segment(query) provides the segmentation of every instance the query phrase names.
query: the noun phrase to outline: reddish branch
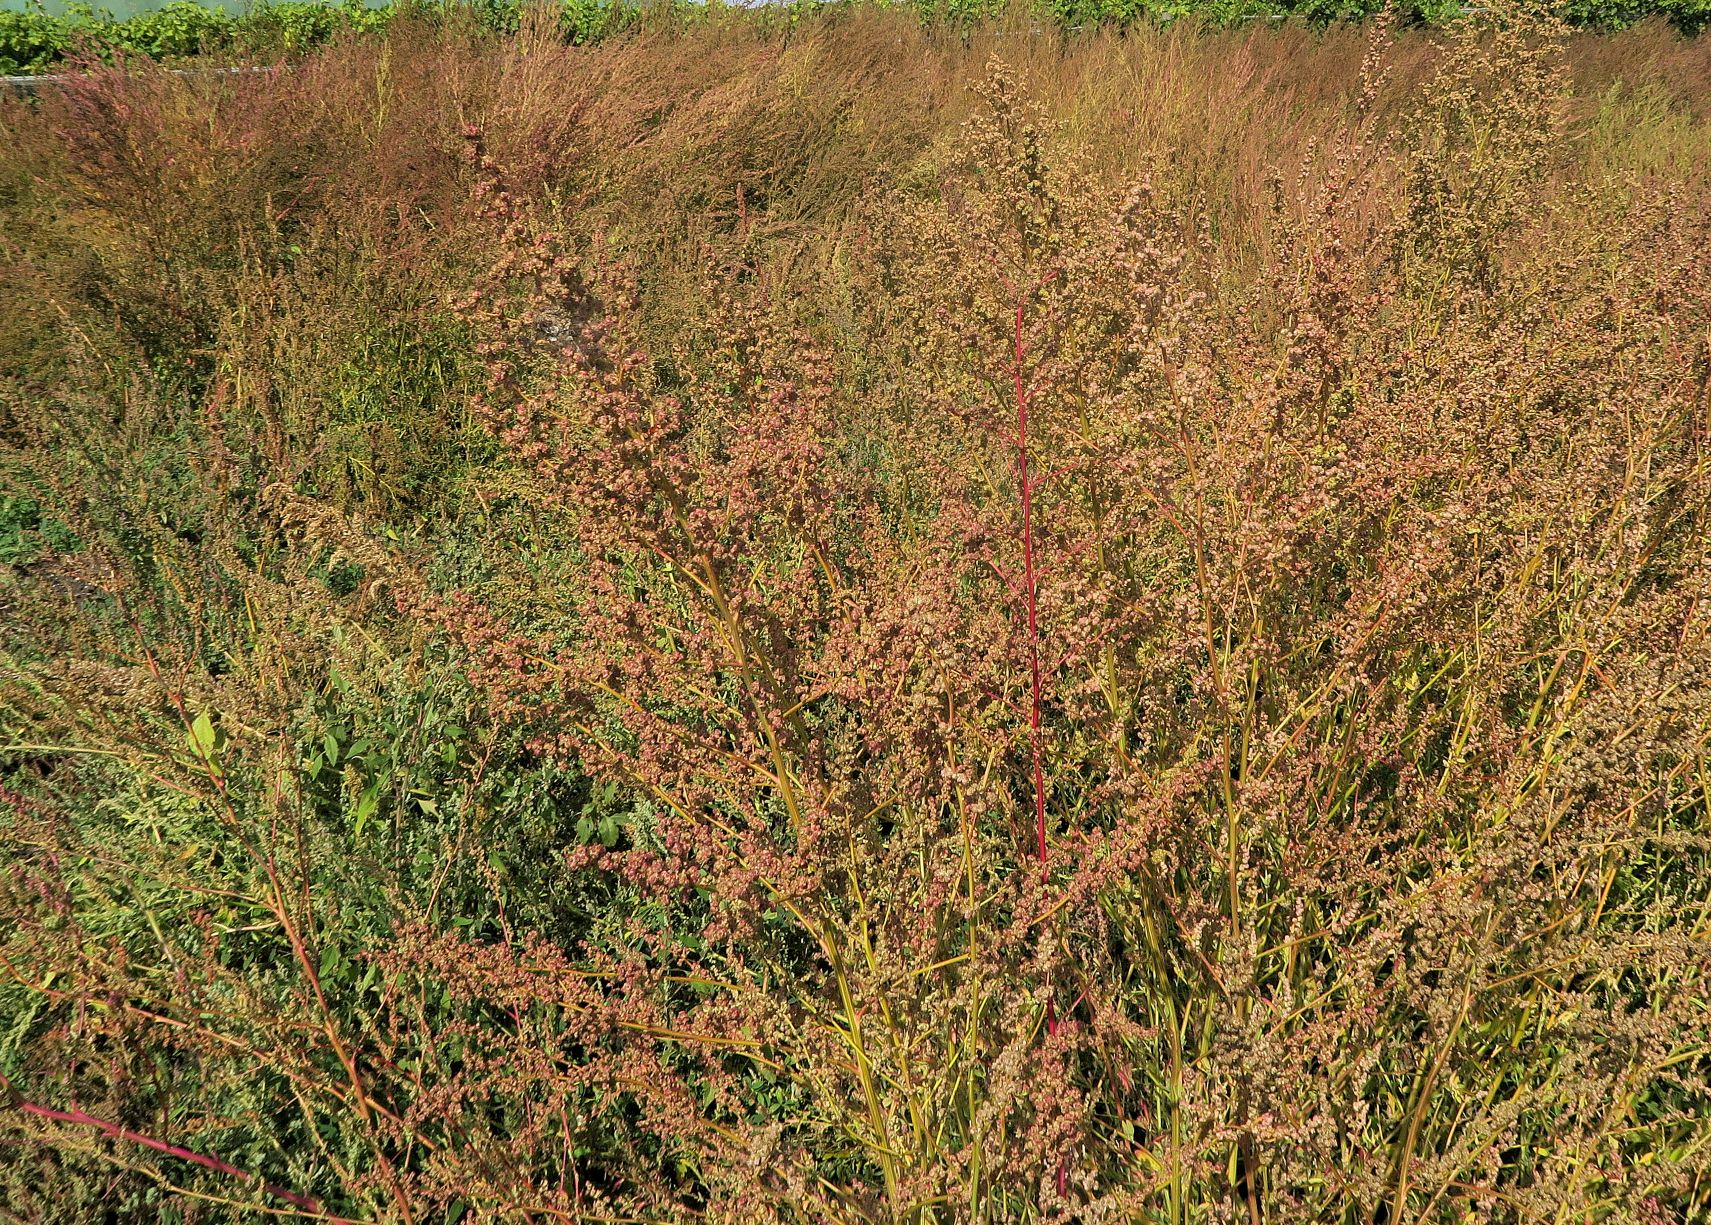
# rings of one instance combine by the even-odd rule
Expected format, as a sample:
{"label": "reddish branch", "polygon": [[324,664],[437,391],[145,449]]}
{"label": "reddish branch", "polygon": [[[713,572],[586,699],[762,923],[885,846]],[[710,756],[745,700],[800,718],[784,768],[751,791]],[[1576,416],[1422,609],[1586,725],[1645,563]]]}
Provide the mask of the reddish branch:
{"label": "reddish branch", "polygon": [[1024,564],[1023,587],[1031,681],[1031,702],[1029,712],[1030,744],[1036,820],[1036,850],[1040,861],[1042,882],[1049,879],[1045,789],[1043,773],[1042,724],[1042,682],[1040,662],[1037,597],[1038,585],[1033,543],[1032,495],[1035,487],[1029,465],[1028,434],[1028,409],[1032,394],[1024,382],[1024,361],[1027,349],[1024,337],[1025,302],[1019,298],[1015,307],[1013,344],[1013,374],[1020,495],[1023,515],[1022,534]]}
{"label": "reddish branch", "polygon": [[347,1219],[330,1215],[315,1198],[265,1181],[219,1158],[201,1153],[134,1131],[74,1108],[63,1111],[22,1098],[5,1077],[0,1076],[0,1099],[23,1113],[52,1121],[88,1127],[112,1138],[141,1146],[230,1176],[247,1183],[259,1184],[264,1192],[289,1203],[311,1215],[339,1225],[353,1225]]}

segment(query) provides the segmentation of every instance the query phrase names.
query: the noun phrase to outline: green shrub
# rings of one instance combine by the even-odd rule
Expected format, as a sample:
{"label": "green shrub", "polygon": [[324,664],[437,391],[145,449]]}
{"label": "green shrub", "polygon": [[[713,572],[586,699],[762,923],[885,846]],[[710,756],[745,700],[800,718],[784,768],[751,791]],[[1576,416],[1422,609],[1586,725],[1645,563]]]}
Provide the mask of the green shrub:
{"label": "green shrub", "polygon": [[47,71],[64,56],[71,43],[71,32],[66,22],[35,10],[20,12],[0,9],[0,75],[32,74]]}

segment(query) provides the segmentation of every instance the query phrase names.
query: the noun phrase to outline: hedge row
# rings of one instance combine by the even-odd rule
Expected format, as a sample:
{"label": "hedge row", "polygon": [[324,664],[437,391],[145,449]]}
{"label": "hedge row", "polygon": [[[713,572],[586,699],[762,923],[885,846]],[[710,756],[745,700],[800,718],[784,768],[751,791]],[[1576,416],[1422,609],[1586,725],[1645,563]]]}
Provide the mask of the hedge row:
{"label": "hedge row", "polygon": [[[239,57],[302,52],[343,33],[380,31],[399,16],[438,21],[453,13],[500,34],[516,30],[524,0],[390,0],[374,6],[355,1],[267,0],[236,15],[191,0],[173,0],[160,9],[121,19],[85,4],[71,5],[63,17],[39,9],[0,12],[0,75],[41,74],[80,54],[108,58],[119,52],[164,59],[208,53]],[[1191,15],[1220,24],[1285,16],[1317,24],[1366,19],[1384,6],[1385,0],[1030,0],[1045,17],[1068,28],[1147,21],[1166,22]],[[1559,0],[1555,8],[1574,26],[1617,30],[1649,17],[1663,17],[1685,33],[1696,33],[1711,23],[1711,0]],[[633,0],[559,0],[566,37],[581,44],[633,24],[643,11]],[[902,0],[929,20],[962,23],[990,15],[1007,0]],[[1461,0],[1399,0],[1407,21],[1440,24],[1468,10]],[[707,11],[697,0],[664,0],[663,8]]]}
{"label": "hedge row", "polygon": [[[522,7],[521,0],[391,0],[375,6],[358,2],[328,3],[318,0],[266,0],[241,13],[230,13],[190,0],[172,0],[162,8],[122,19],[84,4],[70,5],[65,16],[53,16],[39,10],[0,13],[0,76],[46,72],[79,54],[110,58],[117,52],[167,59],[209,53],[238,58],[308,50],[344,33],[379,32],[403,14],[436,21],[454,10],[479,25],[500,32],[515,31]],[[630,14],[619,0],[561,0],[566,34],[579,42],[599,37]]]}

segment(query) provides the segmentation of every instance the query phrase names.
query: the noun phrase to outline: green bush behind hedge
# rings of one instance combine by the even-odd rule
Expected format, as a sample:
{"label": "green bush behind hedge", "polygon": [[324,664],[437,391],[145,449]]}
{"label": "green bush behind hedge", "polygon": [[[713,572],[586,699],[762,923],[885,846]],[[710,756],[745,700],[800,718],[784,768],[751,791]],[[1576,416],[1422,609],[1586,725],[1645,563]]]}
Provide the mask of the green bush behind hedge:
{"label": "green bush behind hedge", "polygon": [[[38,8],[25,12],[0,11],[0,76],[47,72],[81,52],[109,59],[116,52],[164,59],[210,53],[237,57],[300,52],[323,44],[339,34],[380,32],[402,14],[435,21],[455,8],[483,27],[499,32],[515,31],[522,6],[519,0],[491,0],[475,3],[439,3],[434,0],[392,0],[372,7],[359,2],[327,3],[316,0],[278,0],[258,4],[244,12],[230,13],[190,0],[173,0],[159,9],[121,19],[85,4],[71,5],[64,16],[50,15]],[[566,36],[581,43],[604,34],[627,17],[625,6],[612,0],[567,0],[561,5]]]}

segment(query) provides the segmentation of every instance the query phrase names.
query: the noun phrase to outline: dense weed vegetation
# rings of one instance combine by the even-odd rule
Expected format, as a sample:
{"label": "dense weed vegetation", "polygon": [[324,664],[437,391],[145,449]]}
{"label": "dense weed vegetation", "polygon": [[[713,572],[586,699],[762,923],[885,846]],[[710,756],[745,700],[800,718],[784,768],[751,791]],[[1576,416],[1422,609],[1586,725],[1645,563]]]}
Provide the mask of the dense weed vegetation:
{"label": "dense weed vegetation", "polygon": [[1711,47],[1656,29],[1596,37],[1520,20],[1430,32],[1138,30],[1065,41],[996,26],[945,39],[906,15],[866,11],[776,28],[733,21],[568,47],[549,16],[506,40],[432,23],[312,54],[290,73],[188,79],[136,64],[0,107],[0,1212],[6,1221],[1345,1222],[1689,1222],[1711,1218],[1711,524]]}

